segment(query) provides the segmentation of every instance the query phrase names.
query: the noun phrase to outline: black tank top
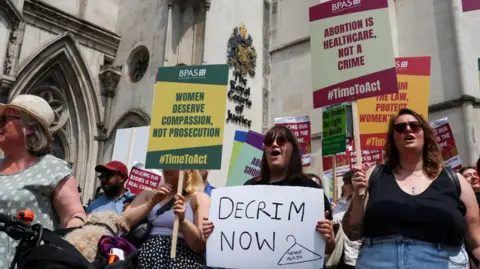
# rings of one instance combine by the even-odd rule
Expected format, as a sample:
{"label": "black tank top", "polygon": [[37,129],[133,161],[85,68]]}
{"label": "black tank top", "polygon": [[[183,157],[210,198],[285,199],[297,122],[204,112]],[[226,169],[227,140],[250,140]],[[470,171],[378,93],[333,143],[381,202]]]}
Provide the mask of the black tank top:
{"label": "black tank top", "polygon": [[463,237],[465,233],[465,225],[464,216],[466,212],[465,206],[458,196],[455,187],[453,183],[444,170],[439,175],[423,193],[413,196],[403,191],[398,184],[395,179],[391,169],[386,166],[376,179],[370,191],[364,219],[364,237],[381,237],[393,235],[400,235],[414,239],[434,243],[442,243],[448,245],[459,245],[463,241]]}

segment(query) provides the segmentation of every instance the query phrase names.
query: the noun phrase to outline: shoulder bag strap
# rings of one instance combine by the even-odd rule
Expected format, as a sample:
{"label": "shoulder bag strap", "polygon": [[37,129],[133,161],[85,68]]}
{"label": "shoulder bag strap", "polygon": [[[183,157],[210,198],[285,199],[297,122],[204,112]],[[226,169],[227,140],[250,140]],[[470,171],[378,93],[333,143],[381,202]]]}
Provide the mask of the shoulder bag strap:
{"label": "shoulder bag strap", "polygon": [[174,202],[174,200],[176,199],[172,198],[165,204],[158,209],[155,216],[153,220],[154,220],[161,215],[167,211],[173,206]]}
{"label": "shoulder bag strap", "polygon": [[448,167],[444,167],[444,169],[447,175],[452,182],[454,186],[456,192],[458,196],[459,198],[461,194],[461,189],[460,182],[458,176],[454,170],[452,168]]}
{"label": "shoulder bag strap", "polygon": [[377,164],[371,174],[370,173],[368,188],[368,190],[369,194],[372,190],[376,181],[383,171],[383,170],[385,166],[384,164]]}

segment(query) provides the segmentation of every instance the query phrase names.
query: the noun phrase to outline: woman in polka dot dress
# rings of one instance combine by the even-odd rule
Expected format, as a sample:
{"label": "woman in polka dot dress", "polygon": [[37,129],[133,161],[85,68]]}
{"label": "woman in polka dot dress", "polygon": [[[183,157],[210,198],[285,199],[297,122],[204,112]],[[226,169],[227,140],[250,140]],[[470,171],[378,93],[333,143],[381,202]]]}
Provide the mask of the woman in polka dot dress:
{"label": "woman in polka dot dress", "polygon": [[[139,260],[139,266],[143,269],[194,269],[205,268],[205,259],[203,254],[206,249],[206,240],[200,230],[202,217],[208,217],[208,212],[210,204],[210,197],[203,192],[204,188],[203,181],[200,174],[197,170],[185,172],[185,181],[183,191],[186,196],[179,196],[175,195],[177,187],[179,174],[179,170],[164,170],[165,185],[154,191],[146,190],[139,194],[123,214],[129,224],[133,226],[147,216],[153,227],[149,237],[140,249]],[[175,215],[178,215],[180,220],[176,259],[170,259],[170,253]],[[164,205],[168,203],[173,198],[175,202],[172,207],[157,217],[156,212]]]}
{"label": "woman in polka dot dress", "polygon": [[[30,209],[35,213],[34,223],[39,223],[49,229],[55,229],[60,225],[64,227],[71,227],[83,224],[85,213],[81,204],[76,182],[69,164],[49,154],[52,148],[52,137],[48,128],[54,122],[54,112],[48,103],[42,98],[31,95],[19,95],[9,104],[0,104],[0,148],[6,156],[0,160],[0,213],[15,215],[19,210]],[[15,253],[15,248],[18,243],[0,231],[0,268],[8,268]]]}

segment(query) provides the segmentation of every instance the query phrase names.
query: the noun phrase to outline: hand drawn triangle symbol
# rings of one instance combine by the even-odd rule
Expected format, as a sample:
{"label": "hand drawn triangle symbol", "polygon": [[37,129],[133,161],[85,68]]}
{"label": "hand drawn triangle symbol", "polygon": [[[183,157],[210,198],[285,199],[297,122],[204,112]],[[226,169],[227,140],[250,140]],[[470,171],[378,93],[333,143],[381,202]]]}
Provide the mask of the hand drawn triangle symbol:
{"label": "hand drawn triangle symbol", "polygon": [[301,245],[296,242],[296,238],[292,235],[288,235],[286,239],[287,243],[292,236],[294,243],[286,252],[281,258],[278,263],[278,265],[285,265],[302,263],[315,261],[323,258],[322,256],[312,251]]}

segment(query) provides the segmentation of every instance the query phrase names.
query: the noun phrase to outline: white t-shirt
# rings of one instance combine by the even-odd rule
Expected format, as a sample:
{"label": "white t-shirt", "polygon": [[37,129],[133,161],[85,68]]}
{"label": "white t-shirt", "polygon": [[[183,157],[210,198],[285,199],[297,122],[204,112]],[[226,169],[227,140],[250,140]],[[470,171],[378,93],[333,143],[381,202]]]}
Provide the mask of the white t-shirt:
{"label": "white t-shirt", "polygon": [[[344,263],[351,266],[355,266],[363,240],[354,241],[350,241],[346,235],[344,241]],[[333,220],[334,224],[341,224],[344,215],[349,205],[345,198],[341,198],[343,199],[339,200],[333,211]]]}

